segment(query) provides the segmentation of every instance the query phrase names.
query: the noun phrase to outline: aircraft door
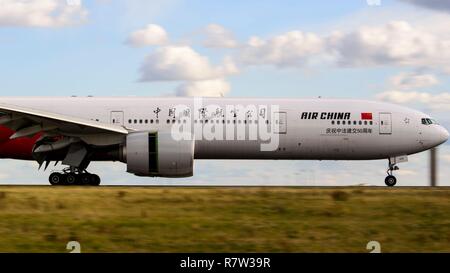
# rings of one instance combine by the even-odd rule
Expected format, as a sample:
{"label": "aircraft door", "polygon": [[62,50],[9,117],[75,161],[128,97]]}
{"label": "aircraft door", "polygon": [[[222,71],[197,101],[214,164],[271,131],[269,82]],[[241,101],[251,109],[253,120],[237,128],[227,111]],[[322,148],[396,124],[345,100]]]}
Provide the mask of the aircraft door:
{"label": "aircraft door", "polygon": [[379,133],[382,134],[391,134],[392,132],[392,114],[390,113],[380,113],[379,116]]}
{"label": "aircraft door", "polygon": [[275,116],[274,123],[275,121],[274,128],[274,133],[281,134],[286,134],[287,132],[287,113],[285,112],[274,112]]}
{"label": "aircraft door", "polygon": [[111,124],[120,125],[124,125],[124,112],[122,111],[112,111],[111,114]]}

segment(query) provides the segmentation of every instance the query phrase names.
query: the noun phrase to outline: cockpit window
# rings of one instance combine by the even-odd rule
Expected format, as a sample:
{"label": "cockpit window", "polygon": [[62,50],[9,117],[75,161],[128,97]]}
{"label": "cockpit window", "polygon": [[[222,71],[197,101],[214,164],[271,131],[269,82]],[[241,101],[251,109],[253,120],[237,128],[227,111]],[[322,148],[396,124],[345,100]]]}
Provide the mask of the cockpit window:
{"label": "cockpit window", "polygon": [[437,124],[438,124],[436,120],[427,118],[422,118],[422,124],[426,125]]}

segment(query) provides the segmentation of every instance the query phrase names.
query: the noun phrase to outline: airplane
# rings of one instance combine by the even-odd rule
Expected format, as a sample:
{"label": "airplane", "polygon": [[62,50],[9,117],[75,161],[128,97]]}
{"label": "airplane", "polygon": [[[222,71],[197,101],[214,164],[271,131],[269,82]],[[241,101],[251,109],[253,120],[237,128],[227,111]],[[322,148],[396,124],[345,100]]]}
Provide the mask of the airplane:
{"label": "airplane", "polygon": [[407,162],[409,155],[424,151],[446,142],[449,136],[448,131],[429,116],[419,111],[389,103],[365,100],[316,98],[312,99],[234,98],[152,97],[0,97],[0,158],[35,161],[46,169],[54,161],[68,167],[49,175],[50,185],[101,185],[100,177],[87,171],[90,162],[105,161],[119,161],[127,164],[127,172],[138,176],[153,177],[193,177],[194,159],[327,160],[367,160],[388,159],[388,167],[385,182],[386,186],[395,186],[398,180],[392,173],[398,169],[397,163]]}

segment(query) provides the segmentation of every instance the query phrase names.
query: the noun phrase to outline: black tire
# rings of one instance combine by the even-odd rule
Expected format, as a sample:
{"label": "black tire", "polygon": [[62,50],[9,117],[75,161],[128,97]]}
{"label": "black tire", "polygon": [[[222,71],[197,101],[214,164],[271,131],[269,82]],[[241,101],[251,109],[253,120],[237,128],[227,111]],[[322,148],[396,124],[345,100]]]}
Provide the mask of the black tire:
{"label": "black tire", "polygon": [[49,177],[49,181],[51,185],[55,186],[64,185],[64,178],[62,174],[58,173],[52,173]]}
{"label": "black tire", "polygon": [[385,179],[385,183],[388,187],[392,187],[396,185],[397,181],[396,177],[391,175],[387,176]]}
{"label": "black tire", "polygon": [[77,183],[77,175],[70,173],[65,175],[65,184],[68,185],[76,185]]}
{"label": "black tire", "polygon": [[95,186],[99,186],[101,182],[101,180],[99,176],[94,174],[90,174],[90,185]]}
{"label": "black tire", "polygon": [[80,184],[84,186],[86,185],[90,185],[91,183],[91,175],[86,173],[82,174],[81,173],[80,180]]}

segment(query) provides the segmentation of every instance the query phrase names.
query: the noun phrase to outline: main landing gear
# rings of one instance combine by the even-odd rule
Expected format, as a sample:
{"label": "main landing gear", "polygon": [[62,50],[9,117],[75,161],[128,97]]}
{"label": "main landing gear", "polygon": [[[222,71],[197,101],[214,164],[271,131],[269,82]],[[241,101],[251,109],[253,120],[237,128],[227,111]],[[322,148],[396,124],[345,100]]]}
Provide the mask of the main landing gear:
{"label": "main landing gear", "polygon": [[99,176],[95,174],[88,173],[87,171],[69,167],[65,169],[61,172],[56,172],[52,173],[49,177],[49,181],[51,185],[56,186],[62,185],[67,186],[75,185],[90,186],[100,186],[101,180]]}
{"label": "main landing gear", "polygon": [[388,176],[385,179],[385,183],[388,187],[392,187],[396,185],[397,181],[396,177],[392,175],[394,170],[399,170],[398,165],[397,167],[396,163],[392,163],[391,159],[389,159],[389,167],[387,171]]}

